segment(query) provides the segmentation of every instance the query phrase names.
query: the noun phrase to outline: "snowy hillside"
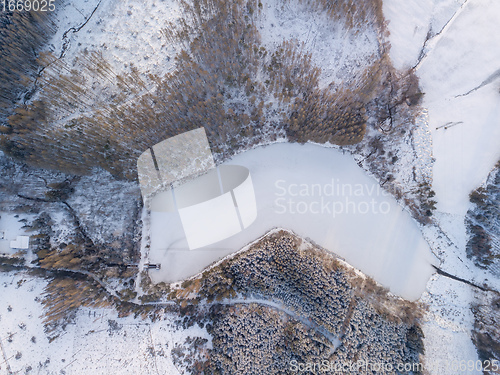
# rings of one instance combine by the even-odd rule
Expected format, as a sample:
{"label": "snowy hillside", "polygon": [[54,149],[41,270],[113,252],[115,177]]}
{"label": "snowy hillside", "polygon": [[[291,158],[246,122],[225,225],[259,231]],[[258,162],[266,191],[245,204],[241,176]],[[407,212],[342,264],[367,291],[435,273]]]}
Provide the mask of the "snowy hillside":
{"label": "snowy hillside", "polygon": [[[423,104],[429,111],[429,122],[433,140],[433,153],[435,160],[433,174],[433,187],[436,193],[438,224],[444,233],[427,233],[431,241],[431,247],[443,262],[441,267],[450,273],[469,280],[475,280],[480,286],[484,282],[498,291],[500,287],[498,278],[476,267],[466,256],[466,230],[463,218],[469,207],[469,194],[483,183],[500,157],[500,118],[499,113],[500,101],[498,73],[500,58],[498,24],[500,13],[500,2],[487,0],[411,1],[403,3],[398,1],[386,0],[384,4],[384,12],[389,21],[391,57],[398,67],[415,67],[425,94]],[[478,356],[470,338],[475,319],[469,309],[476,298],[469,286],[437,276],[429,285],[428,301],[432,312],[424,329],[426,334],[427,360],[436,362],[442,359],[442,353],[446,351],[448,358],[459,360],[465,358],[475,360]],[[435,374],[457,373],[443,365]]]}
{"label": "snowy hillside", "polygon": [[[488,268],[466,251],[471,238],[465,215],[481,223],[483,230],[496,234],[495,217],[485,219],[477,206],[498,204],[491,181],[486,179],[500,158],[500,0],[61,0],[54,15],[55,29],[43,51],[33,51],[41,59],[32,77],[15,74],[26,86],[23,93],[11,92],[17,98],[15,114],[0,124],[0,231],[4,234],[0,258],[0,374],[201,374],[200,363],[209,366],[213,332],[231,341],[243,323],[259,347],[268,343],[261,338],[269,322],[254,327],[255,311],[265,311],[277,325],[288,321],[283,342],[309,359],[319,347],[328,359],[345,337],[353,340],[339,349],[345,357],[374,356],[372,344],[357,347],[367,335],[360,327],[370,326],[370,337],[387,341],[386,347],[376,347],[376,359],[409,345],[432,375],[482,374],[480,367],[461,372],[453,364],[499,357],[500,278],[498,260],[494,253],[488,261],[498,262]],[[217,162],[240,163],[255,172],[256,195],[265,204],[259,215],[276,208],[278,186],[294,199],[300,185],[327,185],[334,180],[383,190],[394,214],[383,220],[373,214],[336,220],[310,212],[297,221],[291,214],[274,221],[271,214],[235,240],[198,252],[170,253],[157,238],[171,238],[182,245],[182,225],[154,219],[146,204],[144,208],[136,181],[136,157],[157,142],[187,130],[204,126]],[[269,261],[267,252],[255,251],[266,276],[269,262],[275,262],[276,280],[272,287],[246,264],[245,256],[235,256],[242,264],[220,273],[236,254],[253,250],[258,240],[271,246],[263,236],[274,225],[318,242],[306,246],[300,238],[293,239],[302,262],[292,267],[293,283],[278,255]],[[367,274],[351,268],[372,300],[389,295],[387,305],[375,315],[355,286],[342,283],[330,294],[306,253],[317,245],[336,252],[345,259],[327,263],[326,272],[334,272],[337,262],[349,261]],[[312,308],[296,296],[316,302],[324,292],[344,318],[331,348],[323,339],[333,334],[310,321]],[[407,333],[390,336],[391,324],[377,337],[379,315],[390,321],[395,310],[412,317]],[[26,252],[10,248],[7,242],[15,235],[30,235],[31,247]],[[225,356],[234,349],[227,342],[214,341],[219,363],[231,363]],[[386,291],[377,282],[421,299],[411,305]],[[315,194],[304,193],[303,204],[320,204]],[[186,280],[168,285],[172,273]],[[221,315],[218,302],[226,302],[228,315]],[[316,144],[263,146],[281,142]],[[259,288],[245,290],[251,277]],[[339,173],[347,159],[351,172]],[[271,156],[282,164],[269,169]],[[232,305],[256,302],[241,310]],[[282,305],[298,308],[292,315]],[[267,185],[263,188],[259,178],[265,175]]]}
{"label": "snowy hillside", "polygon": [[[106,60],[110,61],[113,67],[117,72],[121,72],[132,63],[144,74],[151,73],[161,75],[172,69],[176,50],[175,46],[166,44],[161,35],[161,29],[165,27],[168,21],[174,21],[179,15],[179,8],[176,2],[168,1],[117,1],[87,0],[76,2],[64,0],[58,10],[57,19],[58,30],[49,43],[52,51],[57,56],[63,56],[65,61],[71,62],[80,53],[85,50],[98,50],[102,51]],[[140,47],[131,49],[131,45]]]}
{"label": "snowy hillside", "polygon": [[42,306],[40,302],[45,282],[24,272],[1,272],[0,277],[0,297],[2,304],[0,311],[1,352],[0,374],[30,373],[47,374],[90,374],[95,375],[118,374],[163,374],[176,375],[181,374],[172,361],[172,351],[178,343],[183,343],[186,338],[191,337],[209,338],[205,330],[197,326],[184,329],[177,323],[175,315],[167,314],[159,321],[153,322],[132,317],[120,319],[115,311],[108,309],[80,309],[71,323],[59,331],[49,336],[44,331]]}

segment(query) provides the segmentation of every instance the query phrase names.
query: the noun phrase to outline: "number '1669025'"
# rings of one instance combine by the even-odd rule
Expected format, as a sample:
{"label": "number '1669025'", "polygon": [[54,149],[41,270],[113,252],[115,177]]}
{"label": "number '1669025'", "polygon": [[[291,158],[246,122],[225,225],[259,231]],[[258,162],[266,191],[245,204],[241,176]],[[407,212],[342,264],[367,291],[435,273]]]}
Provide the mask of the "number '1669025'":
{"label": "number '1669025'", "polygon": [[52,12],[56,9],[54,4],[55,0],[0,0],[0,8],[5,12],[30,12],[28,11]]}

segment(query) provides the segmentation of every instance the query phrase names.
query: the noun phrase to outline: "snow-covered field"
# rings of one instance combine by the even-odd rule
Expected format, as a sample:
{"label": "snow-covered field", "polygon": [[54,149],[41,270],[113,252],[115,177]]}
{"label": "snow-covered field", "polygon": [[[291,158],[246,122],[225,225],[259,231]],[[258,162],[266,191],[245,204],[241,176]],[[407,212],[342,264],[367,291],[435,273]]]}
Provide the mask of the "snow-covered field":
{"label": "snow-covered field", "polygon": [[[384,13],[389,20],[390,40],[392,45],[391,56],[396,66],[400,68],[416,67],[422,88],[425,93],[423,105],[428,108],[435,160],[433,174],[433,188],[436,192],[437,210],[436,216],[442,232],[429,229],[424,233],[434,253],[438,255],[442,263],[441,267],[448,272],[479,284],[484,282],[498,290],[500,283],[494,276],[475,267],[467,258],[465,252],[466,236],[464,217],[469,206],[469,193],[483,183],[491,169],[500,158],[500,92],[500,82],[498,73],[500,58],[498,20],[500,13],[500,2],[493,0],[414,0],[403,2],[395,0],[384,0]],[[450,360],[477,360],[477,354],[471,340],[473,318],[469,309],[474,296],[468,286],[436,276],[428,286],[428,292],[424,298],[430,305],[431,312],[424,327],[427,362],[437,363],[445,357]],[[455,374],[454,370],[441,367],[432,374]],[[430,38],[424,46],[427,34]]]}
{"label": "snow-covered field", "polygon": [[272,51],[286,40],[293,40],[302,45],[305,51],[311,53],[312,61],[315,65],[321,67],[320,86],[327,86],[333,82],[348,82],[373,62],[373,58],[378,52],[377,32],[374,26],[363,25],[364,29],[347,29],[338,23],[333,23],[327,15],[320,12],[311,12],[309,6],[295,1],[264,0],[262,13],[257,22],[262,43],[268,51]]}
{"label": "snow-covered field", "polygon": [[[500,156],[500,65],[499,0],[384,0],[384,12],[389,22],[392,61],[399,70],[415,67],[425,94],[423,105],[428,109],[430,130],[432,135],[433,185],[438,203],[435,217],[440,227],[419,228],[392,198],[376,193],[378,184],[357,167],[351,157],[342,155],[336,150],[314,146],[274,145],[237,156],[230,162],[250,167],[259,205],[259,216],[255,224],[246,231],[209,250],[184,252],[182,229],[176,217],[151,216],[151,250],[148,261],[162,263],[162,276],[154,270],[150,273],[157,281],[168,273],[174,280],[192,275],[213,261],[237,250],[276,225],[289,228],[342,256],[349,262],[400,294],[413,299],[425,291],[421,300],[430,305],[424,326],[426,352],[425,359],[432,375],[457,374],[442,360],[478,360],[471,338],[473,317],[469,307],[475,296],[469,286],[435,274],[426,285],[431,272],[429,248],[440,260],[445,271],[478,284],[486,283],[499,291],[500,281],[486,271],[478,270],[465,256],[466,233],[463,218],[469,206],[468,194],[482,183]],[[68,374],[180,374],[172,363],[170,351],[176,343],[182,343],[188,335],[208,338],[207,332],[196,327],[179,331],[170,315],[155,323],[129,318],[119,319],[114,311],[81,309],[73,324],[68,325],[59,337],[50,342],[43,330],[40,296],[46,283],[20,272],[0,273],[0,374],[19,373]],[[68,64],[83,51],[100,50],[118,74],[133,65],[142,73],[163,74],[172,70],[177,49],[162,39],[160,29],[178,17],[179,9],[174,1],[85,0],[78,2],[65,1],[58,13],[58,31],[51,42],[54,55],[63,53]],[[312,60],[322,68],[322,83],[352,77],[369,61],[377,46],[375,33],[371,31],[353,36],[341,28],[333,28],[320,16],[312,16],[298,7],[282,6],[280,1],[262,0],[266,14],[258,21],[263,43],[270,50],[284,39],[295,38],[312,51]],[[327,203],[323,213],[315,213],[333,197],[325,191],[333,180],[334,184],[350,184],[353,194],[340,194],[342,206]],[[109,222],[103,201],[82,212],[89,223],[96,212],[102,213],[96,227]],[[111,233],[119,235],[125,228],[105,224],[99,237],[106,238]],[[337,209],[363,209],[368,206],[367,214],[332,213]],[[67,216],[54,217],[61,231],[56,237],[63,237]],[[3,215],[0,224],[19,230],[19,224]],[[90,190],[95,189],[90,177],[82,179]],[[424,147],[422,155],[431,158],[430,150]],[[362,193],[356,194],[357,185],[362,185]],[[176,249],[167,252],[165,243]],[[293,207],[287,205],[290,198],[294,201]],[[307,185],[300,196],[302,183]],[[122,194],[134,194],[131,189]]]}
{"label": "snow-covered field", "polygon": [[251,150],[236,156],[228,163],[247,167],[250,171],[256,196],[258,217],[255,222],[244,231],[228,239],[198,250],[189,250],[177,214],[171,213],[151,212],[151,250],[148,259],[153,263],[161,263],[161,270],[151,270],[150,274],[154,281],[178,281],[195,274],[224,255],[234,252],[271,229],[277,227],[289,229],[346,259],[351,264],[372,277],[395,293],[413,301],[420,297],[433,270],[430,263],[436,263],[417,225],[403,208],[356,164],[351,155],[344,155],[337,149],[308,145],[279,143]]}
{"label": "snow-covered field", "polygon": [[51,42],[53,52],[57,57],[64,50],[64,58],[69,64],[80,52],[101,50],[104,57],[119,74],[125,68],[132,64],[145,74],[150,73],[161,75],[173,69],[174,59],[177,52],[175,46],[167,44],[161,36],[161,29],[165,28],[167,21],[174,21],[179,15],[179,8],[176,2],[160,0],[147,1],[119,0],[104,1],[100,0],[69,1],[65,0],[58,10],[57,19],[58,30]]}
{"label": "snow-covered field", "polygon": [[40,297],[47,282],[20,272],[0,273],[0,374],[90,374],[94,375],[119,374],[165,374],[174,375],[181,374],[172,362],[171,351],[177,343],[181,345],[187,337],[200,337],[210,339],[206,331],[196,325],[187,329],[178,328],[174,321],[174,317],[167,314],[160,320],[153,323],[148,320],[134,319],[133,316],[120,319],[115,311],[104,309],[80,309],[73,323],[60,331],[58,337],[50,341],[44,330],[42,318],[43,312]]}

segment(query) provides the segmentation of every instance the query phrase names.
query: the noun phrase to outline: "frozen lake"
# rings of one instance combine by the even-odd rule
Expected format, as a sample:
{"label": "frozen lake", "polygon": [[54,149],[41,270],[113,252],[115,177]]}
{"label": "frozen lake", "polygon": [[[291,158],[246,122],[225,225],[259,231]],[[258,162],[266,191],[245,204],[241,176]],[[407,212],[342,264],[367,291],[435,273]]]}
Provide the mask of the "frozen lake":
{"label": "frozen lake", "polygon": [[181,280],[196,274],[215,261],[238,250],[275,227],[290,229],[300,236],[309,238],[319,245],[339,255],[352,265],[390,289],[394,293],[410,300],[417,300],[425,290],[427,281],[433,272],[432,262],[437,264],[417,225],[406,211],[354,162],[353,158],[334,149],[311,145],[281,143],[255,149],[236,156],[227,164],[242,165],[250,170],[256,197],[258,213],[256,221],[242,232],[208,247],[189,251],[178,213],[151,212],[151,247],[149,259],[150,263],[161,263],[161,270],[151,270],[150,274],[154,282],[172,282]]}

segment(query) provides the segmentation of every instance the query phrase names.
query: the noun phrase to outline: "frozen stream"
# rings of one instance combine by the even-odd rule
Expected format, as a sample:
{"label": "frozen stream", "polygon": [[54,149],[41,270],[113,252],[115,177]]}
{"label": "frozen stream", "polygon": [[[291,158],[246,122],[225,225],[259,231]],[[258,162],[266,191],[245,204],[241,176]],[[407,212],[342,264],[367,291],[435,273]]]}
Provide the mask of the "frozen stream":
{"label": "frozen stream", "polygon": [[381,189],[376,181],[365,174],[349,154],[343,155],[339,150],[317,146],[281,143],[255,149],[236,156],[228,163],[245,166],[250,170],[257,202],[258,216],[255,222],[243,232],[205,248],[189,251],[178,215],[174,213],[152,212],[151,221],[151,247],[149,259],[151,263],[161,263],[161,270],[151,270],[150,275],[155,282],[165,281],[170,282],[182,280],[199,272],[218,259],[236,251],[273,228],[279,227],[289,229],[303,237],[307,237],[319,245],[339,255],[352,265],[386,286],[394,293],[411,300],[417,300],[426,288],[426,284],[433,271],[430,263],[435,261],[417,225],[395,200]]}

